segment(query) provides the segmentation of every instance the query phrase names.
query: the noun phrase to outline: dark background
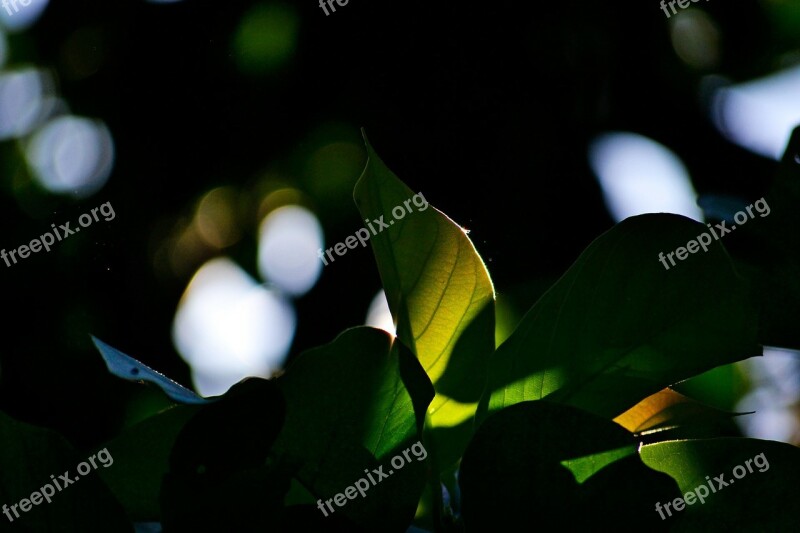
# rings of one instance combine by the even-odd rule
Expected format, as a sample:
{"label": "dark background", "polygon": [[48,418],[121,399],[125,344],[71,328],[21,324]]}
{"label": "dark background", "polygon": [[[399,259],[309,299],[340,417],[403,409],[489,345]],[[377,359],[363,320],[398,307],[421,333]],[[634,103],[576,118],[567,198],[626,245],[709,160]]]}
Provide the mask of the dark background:
{"label": "dark background", "polygon": [[[105,121],[115,139],[115,169],[104,189],[80,201],[47,193],[31,180],[18,141],[0,143],[0,207],[2,247],[10,250],[108,200],[113,204],[117,219],[95,225],[47,254],[38,254],[9,269],[0,263],[0,297],[4,303],[0,352],[0,408],[17,419],[58,429],[78,446],[91,446],[114,434],[133,412],[152,411],[164,401],[110,375],[88,339],[91,333],[190,387],[189,369],[173,348],[170,330],[178,302],[195,269],[214,255],[228,255],[256,276],[256,209],[243,209],[244,238],[224,251],[202,251],[187,261],[194,269],[178,272],[163,267],[162,249],[205,191],[231,184],[256,206],[264,173],[272,173],[304,192],[322,222],[328,247],[361,226],[351,191],[365,160],[331,169],[339,181],[325,189],[307,169],[308,154],[325,142],[342,140],[360,145],[361,126],[387,165],[414,190],[466,228],[488,266],[499,293],[524,311],[547,284],[557,278],[592,240],[613,224],[587,161],[587,145],[594,136],[608,130],[634,131],[667,145],[684,159],[699,193],[761,195],[777,164],[730,144],[712,126],[697,87],[702,76],[714,71],[738,82],[771,73],[800,41],[776,30],[760,1],[703,2],[723,35],[721,61],[710,71],[693,70],[677,57],[670,42],[668,21],[655,1],[583,2],[436,2],[352,0],[327,17],[313,0],[287,4],[298,16],[297,46],[286,64],[261,74],[242,71],[230,46],[237,27],[256,2],[241,1],[150,4],[142,2],[54,1],[33,28],[10,37],[11,58],[6,68],[28,64],[52,70],[73,113]],[[363,323],[367,306],[380,285],[371,253],[360,249],[327,268],[315,288],[296,302],[299,322],[291,355],[331,340],[343,329]]]}

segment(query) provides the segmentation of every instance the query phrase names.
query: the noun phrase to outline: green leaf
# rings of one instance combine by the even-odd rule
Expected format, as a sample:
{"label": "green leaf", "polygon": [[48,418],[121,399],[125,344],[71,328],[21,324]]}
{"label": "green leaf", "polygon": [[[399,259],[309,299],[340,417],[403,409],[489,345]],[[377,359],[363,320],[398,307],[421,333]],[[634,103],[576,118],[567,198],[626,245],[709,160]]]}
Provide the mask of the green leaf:
{"label": "green leaf", "polygon": [[569,406],[544,401],[521,402],[489,416],[476,432],[465,453],[460,470],[460,483],[466,531],[506,531],[524,524],[556,524],[563,530],[598,529],[598,524],[618,524],[630,516],[644,517],[645,522],[638,524],[643,529],[656,524],[660,519],[651,515],[653,496],[668,498],[679,494],[673,480],[644,466],[636,454],[637,442],[631,434],[615,423]]}
{"label": "green leaf", "polygon": [[[354,197],[360,213],[376,231],[371,242],[386,295],[396,326],[398,338],[416,355],[435,387],[436,395],[429,409],[431,427],[450,428],[465,423],[470,424],[485,385],[485,370],[488,359],[494,349],[494,289],[486,267],[463,229],[441,212],[430,206],[422,193],[416,194],[391,172],[366,140],[368,156],[367,165],[355,188]],[[471,431],[453,433],[458,439],[439,443],[437,449],[441,454],[441,470],[459,458]],[[377,220],[383,220],[389,227],[378,232]]]}
{"label": "green leaf", "polygon": [[[664,442],[644,446],[641,451],[642,460],[652,468],[668,474],[677,481],[687,503],[690,499],[694,502],[678,512],[672,507],[669,513],[661,511],[669,521],[677,521],[674,529],[692,531],[708,530],[721,531],[792,531],[797,529],[798,519],[797,503],[800,499],[800,449],[785,443],[741,438],[713,439]],[[691,490],[697,495],[691,499],[684,496]],[[719,475],[727,486],[722,486],[715,480]],[[700,502],[697,496],[707,493]],[[659,500],[662,506],[669,500]]]}
{"label": "green leaf", "polygon": [[[78,455],[63,437],[52,431],[16,421],[0,411],[0,474],[0,504],[8,507],[8,515],[0,515],[0,523],[3,530],[17,526],[23,531],[57,531],[67,533],[83,533],[89,531],[122,532],[133,532],[133,527],[120,504],[96,474],[105,470],[112,470],[119,467],[118,457],[113,447],[108,447],[108,452],[113,460],[107,468],[101,463],[96,463],[99,468],[84,476],[77,469],[79,464],[87,460],[92,454]],[[22,499],[30,500],[34,492],[39,493],[37,505],[32,505],[25,513],[19,505]],[[68,484],[59,477],[65,474],[74,482]],[[49,494],[50,502],[42,498],[42,488]],[[61,485],[53,486],[60,481]]]}
{"label": "green leaf", "polygon": [[163,527],[170,531],[270,530],[278,524],[283,510],[283,500],[290,483],[290,473],[281,471],[282,465],[266,465],[267,458],[284,422],[285,403],[275,381],[258,378],[248,378],[234,385],[219,401],[203,407],[183,428],[177,437],[170,456],[170,470],[163,480],[160,496]]}
{"label": "green leaf", "polygon": [[[676,431],[680,431],[682,435],[690,431],[695,435],[708,437],[740,435],[739,431],[733,419],[744,414],[727,412],[702,403],[668,388],[646,398],[613,420],[635,434],[649,434],[660,433],[658,440],[676,440]],[[702,436],[702,431],[711,434]]]}
{"label": "green leaf", "polygon": [[762,353],[756,342],[756,313],[749,300],[747,284],[734,270],[728,256],[717,241],[666,270],[658,256],[681,247],[707,230],[706,226],[677,215],[658,214],[633,217],[622,222],[594,241],[560,280],[534,305],[508,340],[499,348],[490,365],[488,391],[480,408],[492,411],[523,401],[543,398],[575,406],[606,417],[615,417],[648,396],[669,385],[709,369]]}
{"label": "green leaf", "polygon": [[[390,460],[419,440],[425,412],[434,394],[431,384],[418,362],[404,346],[384,331],[361,327],[345,331],[333,343],[301,354],[277,381],[287,404],[285,425],[275,445],[275,459],[283,464],[296,466],[296,478],[316,497],[325,501],[333,498],[360,479],[367,479],[366,469],[383,468],[385,473],[391,470]],[[410,462],[377,484],[371,484],[363,497],[359,494],[341,507],[333,505],[334,513],[341,513],[368,530],[404,531],[413,518],[425,480],[425,464],[412,454]]]}
{"label": "green leaf", "polygon": [[169,457],[174,443],[182,428],[201,408],[195,405],[176,405],[127,428],[107,444],[108,448],[113,451],[115,462],[114,468],[104,469],[99,473],[134,521],[160,521],[161,513],[158,497],[163,478],[169,469]]}
{"label": "green leaf", "polygon": [[[126,429],[107,445],[114,451],[115,468],[104,469],[99,472],[134,521],[160,521],[164,519],[159,495],[166,476],[172,470],[171,488],[185,486],[180,495],[167,491],[167,520],[181,520],[181,504],[192,495],[196,496],[191,508],[194,517],[202,516],[197,501],[200,497],[201,482],[191,477],[201,466],[207,474],[202,480],[212,477],[221,483],[223,478],[238,476],[236,482],[228,482],[231,488],[219,489],[219,493],[233,497],[248,488],[255,494],[261,494],[268,471],[254,473],[265,461],[283,416],[283,404],[273,382],[252,377],[235,385],[224,395],[205,405],[179,405],[165,410]],[[205,505],[202,509],[219,513],[223,507]],[[244,502],[242,497],[227,502],[233,507]],[[263,500],[252,509],[264,509]]]}
{"label": "green leaf", "polygon": [[638,455],[630,455],[605,466],[583,484],[580,491],[581,505],[579,511],[583,516],[572,520],[584,531],[668,531],[669,525],[663,522],[654,510],[654,504],[658,501],[668,501],[681,495],[674,479],[645,465]]}

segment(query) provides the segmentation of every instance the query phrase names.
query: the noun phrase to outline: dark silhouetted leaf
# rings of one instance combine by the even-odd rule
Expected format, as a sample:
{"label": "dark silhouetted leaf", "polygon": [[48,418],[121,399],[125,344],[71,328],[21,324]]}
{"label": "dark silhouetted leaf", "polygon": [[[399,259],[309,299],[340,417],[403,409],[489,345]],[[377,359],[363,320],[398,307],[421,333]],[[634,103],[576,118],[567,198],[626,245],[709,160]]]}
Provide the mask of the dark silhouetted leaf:
{"label": "dark silhouetted leaf", "polygon": [[[702,504],[698,499],[680,511],[670,510],[677,520],[674,529],[680,531],[795,531],[798,525],[797,503],[800,499],[800,449],[780,442],[738,438],[720,438],[656,443],[644,446],[641,451],[642,460],[653,469],[667,473],[677,481],[683,494],[703,486],[708,493]],[[721,475],[727,486],[720,487],[714,479]],[[741,478],[735,479],[734,468]],[[713,484],[714,490],[710,490],[709,483]],[[763,458],[753,459],[763,453]],[[669,500],[659,500],[662,505]]]}
{"label": "dark silhouetted leaf", "polygon": [[[7,505],[13,523],[4,515],[0,515],[0,529],[22,531],[56,531],[66,533],[84,533],[89,531],[120,532],[133,532],[133,526],[121,505],[97,475],[98,469],[82,477],[77,470],[78,464],[86,461],[91,454],[82,457],[74,452],[66,440],[54,432],[16,421],[0,411],[0,473],[0,505]],[[40,491],[47,484],[53,492],[50,504],[44,499],[24,513],[18,506],[19,519],[15,515],[12,506]],[[99,471],[112,470],[118,466],[116,451],[113,447],[108,447],[108,452],[114,461],[106,467],[96,460]],[[54,487],[52,477],[59,483],[60,476],[66,474],[74,482],[64,487],[65,481],[60,481],[61,491]]]}
{"label": "dark silhouetted leaf", "polygon": [[[642,501],[629,491],[642,489],[665,498],[678,494],[676,484],[666,476],[645,467],[636,455],[637,443],[631,434],[617,424],[569,406],[543,401],[521,402],[490,415],[477,431],[464,456],[460,472],[464,522],[467,532],[502,531],[517,529],[522,525],[556,524],[565,530],[592,529],[593,524],[621,522],[631,515],[645,516],[655,502]],[[603,503],[610,504],[602,518],[592,513],[598,508],[597,497],[601,491]]]}
{"label": "dark silhouetted leaf", "polygon": [[283,508],[283,499],[289,487],[290,474],[279,465],[267,465],[267,458],[284,421],[285,409],[283,398],[274,381],[257,378],[248,378],[233,386],[219,401],[202,407],[180,432],[170,454],[170,469],[162,484],[160,498],[163,511],[163,525],[167,531],[231,530],[238,531],[263,531],[276,524]]}
{"label": "dark silhouetted leaf", "polygon": [[[331,344],[308,351],[295,360],[278,382],[286,400],[286,422],[275,446],[278,459],[283,463],[297,466],[297,478],[317,498],[328,500],[366,476],[365,470],[383,466],[388,472],[390,459],[419,440],[425,411],[434,393],[431,384],[416,358],[399,342],[383,331],[362,327],[345,331]],[[411,455],[412,461],[390,477],[369,488],[364,498],[359,495],[344,506],[334,508],[364,528],[386,531],[405,531],[414,515],[425,480],[425,464]]]}

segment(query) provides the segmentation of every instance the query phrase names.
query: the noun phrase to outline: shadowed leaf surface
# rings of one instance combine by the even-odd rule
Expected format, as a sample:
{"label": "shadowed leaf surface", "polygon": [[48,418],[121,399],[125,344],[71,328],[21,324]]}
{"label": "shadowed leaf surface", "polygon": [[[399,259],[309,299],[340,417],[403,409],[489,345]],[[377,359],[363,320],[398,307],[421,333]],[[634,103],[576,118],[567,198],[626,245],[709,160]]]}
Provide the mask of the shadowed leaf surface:
{"label": "shadowed leaf surface", "polygon": [[[365,470],[383,466],[388,473],[390,459],[419,440],[425,411],[433,395],[432,386],[417,360],[403,345],[381,330],[362,327],[345,331],[331,344],[304,352],[277,381],[287,403],[286,422],[275,446],[278,460],[297,469],[296,477],[317,498],[328,501],[366,475]],[[410,464],[370,487],[363,498],[360,494],[341,507],[333,506],[334,511],[342,513],[363,527],[391,531],[404,531],[413,517],[425,480],[425,464],[412,455]]]}
{"label": "shadowed leaf surface", "polygon": [[284,421],[285,403],[274,381],[258,378],[249,378],[235,385],[217,402],[205,406],[180,430],[170,455],[170,472],[164,477],[160,495],[163,512],[163,525],[167,531],[227,530],[246,531],[265,530],[279,522],[283,506],[283,498],[289,487],[290,475],[279,465],[267,465],[267,458]]}
{"label": "shadowed leaf surface", "polygon": [[[68,442],[55,432],[20,422],[0,412],[0,473],[0,505],[7,504],[14,522],[9,522],[6,516],[0,514],[0,528],[4,531],[57,531],[67,533],[84,533],[88,531],[133,532],[133,527],[121,505],[117,502],[109,489],[97,475],[98,469],[82,477],[76,467],[93,454],[80,455],[73,451]],[[54,493],[50,503],[43,499],[26,512],[17,507],[20,517],[16,518],[10,507],[25,499],[30,499],[32,494],[49,483]],[[108,452],[114,460],[107,469],[98,463],[99,470],[109,470],[118,466],[114,448],[109,447]],[[73,482],[67,486],[65,481],[59,479],[65,472]],[[60,483],[61,491],[54,486],[51,475]]]}
{"label": "shadowed leaf surface", "polygon": [[547,399],[572,405],[606,417],[617,416],[644,398],[669,385],[720,365],[762,354],[756,342],[756,313],[750,302],[746,282],[734,271],[731,261],[717,241],[705,253],[701,249],[666,271],[658,255],[684,245],[706,230],[706,226],[677,215],[658,214],[630,217],[595,240],[556,284],[529,311],[509,339],[499,348],[490,365],[488,390],[480,409],[494,411],[524,400]]}
{"label": "shadowed leaf surface", "polygon": [[127,428],[108,443],[109,450],[113,450],[115,461],[114,468],[99,470],[100,474],[131,517],[137,521],[160,521],[161,513],[158,497],[163,477],[169,470],[169,456],[176,438],[183,427],[201,408],[195,405],[176,405]]}
{"label": "shadowed leaf surface", "polygon": [[[684,531],[712,530],[717,531],[792,531],[797,529],[798,521],[797,503],[800,499],[800,450],[788,444],[764,440],[737,438],[720,438],[664,442],[644,446],[641,451],[642,460],[653,469],[667,473],[677,481],[683,494],[713,482],[715,491],[709,490],[704,503],[697,501],[676,514],[675,530]],[[714,479],[721,475],[727,486],[720,487]],[[736,472],[742,478],[737,480],[733,473],[738,465],[743,469]],[[746,467],[749,459],[752,472]],[[762,453],[764,458],[753,459]]]}
{"label": "shadowed leaf surface", "polygon": [[[517,403],[490,416],[478,429],[463,458],[460,473],[464,521],[468,532],[517,529],[521,524],[557,524],[567,530],[590,529],[597,523],[620,523],[631,513],[643,516],[652,509],[653,502],[640,500],[627,490],[647,488],[649,494],[658,494],[665,498],[678,494],[676,485],[668,477],[645,467],[636,455],[637,442],[629,432],[612,422],[569,406],[543,401]],[[599,517],[592,513],[599,507],[594,495],[603,492],[603,503],[615,502]]]}
{"label": "shadowed leaf surface", "polygon": [[[742,227],[742,232],[737,231],[735,244],[726,242],[726,246],[738,262],[741,272],[752,280],[760,309],[759,340],[762,344],[800,349],[800,332],[797,326],[800,321],[800,231],[800,211],[796,208],[800,202],[800,126],[794,130],[787,146],[778,170],[764,197],[770,213],[766,214],[755,211],[755,218]],[[742,202],[741,209],[753,202]]]}

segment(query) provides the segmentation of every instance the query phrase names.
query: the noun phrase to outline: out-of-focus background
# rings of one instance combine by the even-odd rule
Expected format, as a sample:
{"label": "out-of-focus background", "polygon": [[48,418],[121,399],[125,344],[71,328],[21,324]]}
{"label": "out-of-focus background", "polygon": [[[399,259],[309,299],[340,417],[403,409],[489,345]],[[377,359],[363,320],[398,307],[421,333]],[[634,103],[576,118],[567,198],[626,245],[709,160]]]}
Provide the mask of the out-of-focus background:
{"label": "out-of-focus background", "polygon": [[[411,188],[467,229],[489,268],[498,292],[498,342],[508,335],[520,317],[595,237],[623,218],[645,212],[674,212],[701,220],[730,205],[750,204],[764,194],[793,127],[800,122],[800,2],[785,0],[702,1],[667,17],[656,0],[607,2],[485,3],[351,0],[327,15],[316,1],[75,1],[19,0],[0,9],[0,248],[11,251],[19,246],[108,202],[116,214],[10,267],[0,262],[0,409],[19,419],[57,429],[78,446],[91,446],[166,405],[160,394],[109,376],[88,335],[94,335],[204,395],[220,394],[246,375],[271,375],[302,350],[331,341],[341,330],[366,323],[392,328],[371,250],[359,247],[324,267],[316,252],[343,241],[363,226],[351,193],[365,163],[362,126],[381,157]],[[715,371],[686,386],[700,398],[726,409],[758,412],[738,419],[745,435],[799,443],[800,355],[768,346],[765,357]],[[697,206],[697,196],[708,199],[706,213]]]}

